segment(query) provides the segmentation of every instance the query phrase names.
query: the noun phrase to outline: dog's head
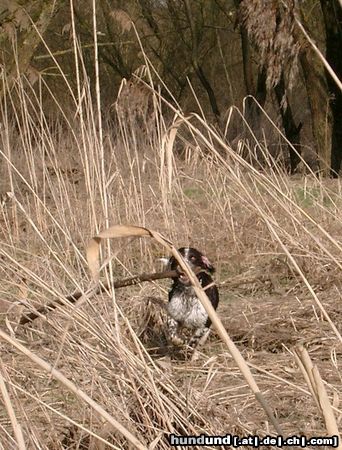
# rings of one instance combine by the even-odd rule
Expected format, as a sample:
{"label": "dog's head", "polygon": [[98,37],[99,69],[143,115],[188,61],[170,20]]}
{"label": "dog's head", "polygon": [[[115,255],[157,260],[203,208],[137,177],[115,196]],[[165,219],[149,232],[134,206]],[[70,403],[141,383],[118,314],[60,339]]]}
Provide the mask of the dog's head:
{"label": "dog's head", "polygon": [[[202,269],[211,273],[215,273],[215,269],[207,257],[202,253],[195,248],[187,247],[183,247],[177,250],[192,270]],[[176,270],[179,274],[178,280],[184,284],[189,284],[189,279],[184,273],[178,262],[173,255],[167,262],[167,267],[171,270]]]}

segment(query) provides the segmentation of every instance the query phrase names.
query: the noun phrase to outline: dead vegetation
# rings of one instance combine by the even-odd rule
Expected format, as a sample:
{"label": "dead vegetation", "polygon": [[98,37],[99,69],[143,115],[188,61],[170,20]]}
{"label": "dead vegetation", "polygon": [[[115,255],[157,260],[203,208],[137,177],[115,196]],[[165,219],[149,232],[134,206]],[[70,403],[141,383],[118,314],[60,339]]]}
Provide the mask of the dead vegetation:
{"label": "dead vegetation", "polygon": [[[341,187],[338,180],[322,181],[311,174],[291,180],[273,161],[264,144],[256,143],[263,158],[263,171],[257,169],[233,151],[221,136],[197,116],[185,117],[150,90],[149,117],[143,124],[140,110],[118,99],[116,129],[112,130],[95,121],[90,99],[78,108],[78,119],[74,125],[60,124],[51,130],[38,114],[34,118],[25,106],[18,112],[24,118],[17,133],[3,115],[4,131],[1,136],[1,191],[5,193],[0,212],[1,331],[11,337],[1,341],[1,376],[9,394],[0,413],[0,441],[6,449],[17,448],[23,435],[22,448],[60,449],[131,448],[168,449],[168,434],[187,435],[264,435],[276,433],[223,343],[214,332],[196,363],[166,347],[163,329],[164,313],[152,298],[167,299],[168,280],[100,294],[75,307],[63,298],[74,290],[87,291],[90,282],[85,257],[85,248],[90,238],[109,224],[130,223],[157,229],[177,246],[191,244],[208,253],[217,266],[217,279],[220,284],[221,303],[218,311],[226,329],[247,362],[284,435],[326,436],[330,430],[296,362],[294,347],[300,344],[305,347],[320,373],[338,424],[341,418],[341,311]],[[101,275],[107,281],[152,271],[156,258],[163,255],[163,249],[150,240],[129,240],[125,239],[104,246],[103,260],[107,260],[109,269]],[[25,327],[17,325],[23,310],[34,309],[56,298],[62,303],[54,311]],[[160,106],[175,115],[172,123]],[[22,95],[26,89],[19,84]]]}

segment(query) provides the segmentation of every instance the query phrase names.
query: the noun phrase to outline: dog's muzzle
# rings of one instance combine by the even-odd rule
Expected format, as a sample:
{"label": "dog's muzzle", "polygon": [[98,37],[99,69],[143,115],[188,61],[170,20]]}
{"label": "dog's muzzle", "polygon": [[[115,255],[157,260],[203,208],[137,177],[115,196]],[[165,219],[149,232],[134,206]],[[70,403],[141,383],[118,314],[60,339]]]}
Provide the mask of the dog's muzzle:
{"label": "dog's muzzle", "polygon": [[191,283],[187,275],[185,274],[180,266],[177,266],[176,271],[178,275],[179,280],[182,284],[186,285],[190,285]]}

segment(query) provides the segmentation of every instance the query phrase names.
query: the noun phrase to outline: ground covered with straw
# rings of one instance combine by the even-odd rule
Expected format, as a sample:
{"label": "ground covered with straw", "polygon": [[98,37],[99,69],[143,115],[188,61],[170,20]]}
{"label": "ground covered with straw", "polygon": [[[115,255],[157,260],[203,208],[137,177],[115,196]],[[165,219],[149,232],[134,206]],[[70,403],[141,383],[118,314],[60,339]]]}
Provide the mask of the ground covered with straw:
{"label": "ground covered with straw", "polygon": [[[22,105],[20,127],[2,117],[0,184],[2,199],[0,211],[1,367],[0,446],[5,449],[25,448],[54,449],[137,448],[168,449],[170,435],[273,435],[278,435],[215,329],[195,362],[186,353],[167,347],[164,333],[165,313],[159,302],[166,301],[169,280],[138,285],[85,298],[75,306],[66,303],[28,325],[17,325],[23,313],[78,290],[86,291],[91,283],[85,257],[87,242],[100,230],[114,224],[136,224],[157,230],[177,247],[191,245],[206,253],[215,265],[221,298],[218,312],[226,330],[245,359],[284,436],[329,436],[334,427],[326,417],[332,409],[338,427],[341,417],[341,405],[341,186],[339,180],[321,180],[309,173],[290,178],[272,159],[265,143],[253,148],[250,158],[242,158],[238,147],[234,149],[199,116],[183,117],[151,92],[151,106],[143,112],[130,107],[126,96],[115,103],[115,124],[96,122],[91,111],[79,109],[76,123],[47,123],[33,106]],[[102,260],[108,263],[100,277],[111,280],[161,269],[156,259],[165,255],[158,243],[145,239],[119,239],[103,246]],[[302,369],[307,356],[317,368],[327,394],[328,405],[320,403]],[[263,167],[255,165],[255,148]]]}

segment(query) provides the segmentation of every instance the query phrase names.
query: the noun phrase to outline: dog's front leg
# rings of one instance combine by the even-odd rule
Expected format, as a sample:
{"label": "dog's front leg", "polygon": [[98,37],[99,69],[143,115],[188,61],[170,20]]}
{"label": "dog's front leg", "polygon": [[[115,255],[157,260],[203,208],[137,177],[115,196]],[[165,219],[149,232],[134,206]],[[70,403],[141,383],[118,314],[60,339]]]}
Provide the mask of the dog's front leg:
{"label": "dog's front leg", "polygon": [[178,336],[179,324],[176,320],[169,316],[167,318],[167,337],[168,341],[177,346],[181,345],[184,343],[182,339]]}
{"label": "dog's front leg", "polygon": [[204,345],[210,333],[210,328],[206,327],[202,327],[204,328],[198,328],[195,332],[193,336],[191,338],[188,345],[193,348],[196,348]]}

